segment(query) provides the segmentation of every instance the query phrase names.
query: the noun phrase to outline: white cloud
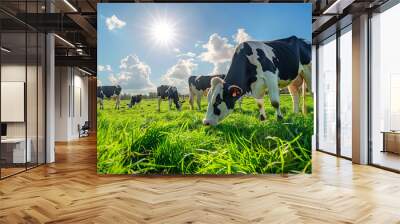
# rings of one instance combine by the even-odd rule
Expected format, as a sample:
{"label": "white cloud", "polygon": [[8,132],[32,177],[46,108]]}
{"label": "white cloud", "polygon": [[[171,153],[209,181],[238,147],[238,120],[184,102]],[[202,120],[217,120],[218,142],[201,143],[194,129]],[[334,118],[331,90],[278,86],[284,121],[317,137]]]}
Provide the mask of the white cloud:
{"label": "white cloud", "polygon": [[197,69],[198,65],[198,64],[195,63],[193,58],[189,58],[187,59],[179,59],[177,63],[170,68],[168,70],[162,77],[161,80],[166,84],[176,86],[179,92],[182,93],[187,94],[188,92],[188,87],[187,80],[189,76],[193,75],[193,71]]}
{"label": "white cloud", "polygon": [[244,28],[240,28],[238,29],[236,34],[231,37],[233,37],[235,42],[238,44],[239,44],[246,41],[252,40],[252,37],[247,33],[246,33]]}
{"label": "white cloud", "polygon": [[217,74],[225,73],[227,72],[226,65],[226,63],[229,63],[232,58],[234,51],[234,45],[230,44],[227,38],[219,36],[216,32],[209,37],[209,38],[208,42],[202,46],[206,51],[200,54],[199,57],[202,60],[213,64],[214,66],[213,72],[214,74],[219,73]]}
{"label": "white cloud", "polygon": [[101,72],[106,71],[111,72],[112,70],[111,66],[109,65],[98,65],[97,68],[98,68],[98,72]]}
{"label": "white cloud", "polygon": [[102,82],[98,77],[97,80],[97,86],[102,86]]}
{"label": "white cloud", "polygon": [[230,66],[230,61],[227,62],[214,64],[214,66],[212,74],[227,74],[228,71]]}
{"label": "white cloud", "polygon": [[118,74],[110,74],[108,78],[110,82],[114,85],[121,85],[124,92],[131,93],[147,93],[150,91],[155,91],[155,85],[151,82],[150,78],[151,70],[150,66],[143,62],[135,55],[129,55],[122,59],[119,66],[120,70]]}
{"label": "white cloud", "polygon": [[126,24],[127,23],[123,21],[118,18],[114,15],[110,16],[112,17],[107,17],[106,20],[106,25],[109,31],[110,30],[119,29],[125,26]]}
{"label": "white cloud", "polygon": [[209,37],[209,38],[208,42],[202,46],[206,51],[202,53],[201,53],[199,57],[204,61],[206,61],[212,63],[222,63],[231,60],[231,58],[234,52],[234,47],[233,45],[229,43],[227,38],[219,36],[216,32]]}
{"label": "white cloud", "polygon": [[[201,46],[206,50],[201,53],[198,57],[203,61],[211,63],[214,65],[213,74],[226,74],[229,69],[231,60],[233,56],[235,49],[235,45],[239,44],[244,41],[252,40],[252,38],[243,28],[239,28],[236,33],[232,36],[234,43],[230,43],[229,39],[221,36],[217,33],[215,33],[210,36],[208,42]],[[195,46],[199,44],[199,42],[196,42]]]}
{"label": "white cloud", "polygon": [[200,45],[204,42],[202,41],[196,41],[195,46],[196,48],[202,46]]}
{"label": "white cloud", "polygon": [[120,83],[117,77],[116,78],[114,74],[110,74],[108,78],[109,82],[113,85],[119,85]]}
{"label": "white cloud", "polygon": [[192,52],[188,51],[190,52],[178,54],[177,57],[187,57],[192,58],[196,57],[196,54]]}
{"label": "white cloud", "polygon": [[176,53],[180,53],[181,52],[179,48],[175,48],[172,50]]}

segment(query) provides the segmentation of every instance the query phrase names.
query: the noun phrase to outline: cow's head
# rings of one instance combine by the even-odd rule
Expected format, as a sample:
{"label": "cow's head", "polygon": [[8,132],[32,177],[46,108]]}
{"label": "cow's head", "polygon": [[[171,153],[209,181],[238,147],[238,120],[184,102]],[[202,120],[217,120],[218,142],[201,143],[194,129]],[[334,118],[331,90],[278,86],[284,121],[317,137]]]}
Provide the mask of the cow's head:
{"label": "cow's head", "polygon": [[241,88],[235,85],[227,85],[222,79],[218,77],[214,77],[211,81],[211,88],[208,94],[208,105],[205,119],[203,120],[203,124],[208,125],[212,125],[212,126],[216,125],[223,119],[232,112],[233,112],[234,106],[235,101],[240,98],[243,92]]}
{"label": "cow's head", "polygon": [[176,87],[169,87],[166,91],[167,95],[168,93],[168,98],[172,99],[174,103],[176,106],[177,110],[181,110],[181,103],[179,101],[179,95]]}
{"label": "cow's head", "polygon": [[[214,77],[211,81],[211,87],[208,96],[208,106],[206,116],[202,123],[206,125],[215,125],[233,111],[235,102],[238,99],[248,90],[250,83],[254,82],[254,78],[256,77],[256,66],[249,61],[253,53],[252,49],[246,41],[237,46],[228,72],[224,79],[232,81],[238,85],[231,85],[224,82],[224,80],[218,77]],[[240,86],[244,87],[246,89],[242,89]]]}

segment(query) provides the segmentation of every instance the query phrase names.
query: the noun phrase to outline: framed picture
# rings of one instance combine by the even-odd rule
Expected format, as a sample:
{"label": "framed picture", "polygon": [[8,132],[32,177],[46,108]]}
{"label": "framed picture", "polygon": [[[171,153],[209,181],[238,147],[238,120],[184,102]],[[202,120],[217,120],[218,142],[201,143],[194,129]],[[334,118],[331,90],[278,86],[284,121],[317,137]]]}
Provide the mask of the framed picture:
{"label": "framed picture", "polygon": [[216,4],[192,3],[183,4],[153,3],[105,3],[98,5],[98,81],[97,96],[98,100],[97,117],[97,169],[99,174],[216,175],[232,174],[311,173],[311,140],[313,133],[313,106],[311,68],[311,4],[220,3]]}

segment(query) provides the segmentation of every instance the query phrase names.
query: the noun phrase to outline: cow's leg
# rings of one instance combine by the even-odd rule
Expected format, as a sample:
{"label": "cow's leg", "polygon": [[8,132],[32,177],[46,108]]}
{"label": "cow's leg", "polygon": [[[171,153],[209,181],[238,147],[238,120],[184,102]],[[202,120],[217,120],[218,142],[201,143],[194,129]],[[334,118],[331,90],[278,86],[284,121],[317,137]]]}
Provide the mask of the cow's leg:
{"label": "cow's leg", "polygon": [[306,94],[307,86],[309,89],[311,93],[311,63],[305,65],[301,65],[301,74],[300,72],[302,79],[303,77],[303,83],[302,81],[303,87],[303,114],[305,114],[307,113],[306,100]]}
{"label": "cow's leg", "polygon": [[262,121],[266,119],[265,107],[264,104],[265,86],[263,79],[258,79],[257,81],[252,84],[251,83],[251,88],[253,96],[256,100],[257,104],[259,108],[260,116],[260,120]]}
{"label": "cow's leg", "polygon": [[169,103],[169,110],[171,110],[172,106],[172,99],[170,98],[168,99]]}
{"label": "cow's leg", "polygon": [[306,89],[307,87],[305,81],[303,81],[302,90],[302,95],[303,101],[302,110],[303,114],[306,114],[307,113],[306,102]]}
{"label": "cow's leg", "polygon": [[278,80],[278,75],[273,73],[267,72],[267,76],[268,78],[266,81],[266,86],[267,86],[271,104],[275,109],[276,111],[277,119],[280,120],[283,118],[280,108],[280,98]]}
{"label": "cow's leg", "polygon": [[294,113],[298,113],[299,111],[299,96],[298,87],[292,83],[288,86],[288,89],[290,93],[292,98],[293,110]]}
{"label": "cow's leg", "polygon": [[305,81],[306,87],[308,87],[310,92],[311,92],[311,87],[312,83],[311,83],[312,78],[311,75],[312,77],[311,70],[311,62],[310,64],[302,65],[302,77]]}
{"label": "cow's leg", "polygon": [[202,95],[201,92],[198,92],[197,95],[197,103],[198,109],[200,112],[201,108],[201,99]]}
{"label": "cow's leg", "polygon": [[117,96],[116,99],[116,109],[118,109],[119,111],[120,107],[120,96]]}
{"label": "cow's leg", "polygon": [[192,90],[190,88],[189,95],[189,103],[192,111],[193,109],[194,111],[194,94]]}
{"label": "cow's leg", "polygon": [[266,119],[266,116],[264,104],[264,100],[263,98],[259,99],[256,98],[255,100],[256,100],[259,110],[260,114],[260,120],[263,121]]}
{"label": "cow's leg", "polygon": [[160,111],[161,97],[159,95],[158,100],[158,111]]}

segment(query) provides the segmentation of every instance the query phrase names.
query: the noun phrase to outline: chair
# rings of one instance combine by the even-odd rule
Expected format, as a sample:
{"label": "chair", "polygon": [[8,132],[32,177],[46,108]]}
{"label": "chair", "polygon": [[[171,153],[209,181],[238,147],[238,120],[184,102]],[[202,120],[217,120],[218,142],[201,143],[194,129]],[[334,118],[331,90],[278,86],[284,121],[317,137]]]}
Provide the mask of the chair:
{"label": "chair", "polygon": [[89,134],[90,125],[89,121],[85,121],[84,125],[81,128],[79,124],[78,126],[79,136],[79,138],[83,137],[87,137]]}

